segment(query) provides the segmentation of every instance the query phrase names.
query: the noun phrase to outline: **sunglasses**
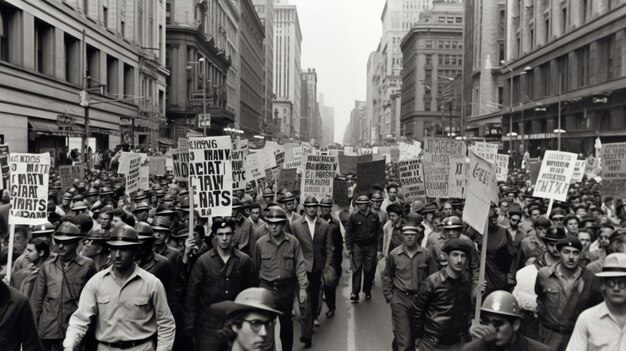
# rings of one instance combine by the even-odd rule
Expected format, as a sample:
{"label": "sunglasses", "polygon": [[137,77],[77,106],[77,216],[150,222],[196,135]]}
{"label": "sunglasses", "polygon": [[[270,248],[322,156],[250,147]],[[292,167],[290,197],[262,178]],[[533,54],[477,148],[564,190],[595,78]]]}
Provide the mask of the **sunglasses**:
{"label": "sunglasses", "polygon": [[258,320],[245,320],[245,319],[242,321],[249,323],[250,327],[253,332],[259,332],[262,326],[263,326],[267,329],[273,328],[275,325],[275,319],[271,319],[266,321]]}
{"label": "sunglasses", "polygon": [[605,279],[605,283],[609,288],[613,288],[617,287],[620,289],[626,289],[626,280],[609,279]]}

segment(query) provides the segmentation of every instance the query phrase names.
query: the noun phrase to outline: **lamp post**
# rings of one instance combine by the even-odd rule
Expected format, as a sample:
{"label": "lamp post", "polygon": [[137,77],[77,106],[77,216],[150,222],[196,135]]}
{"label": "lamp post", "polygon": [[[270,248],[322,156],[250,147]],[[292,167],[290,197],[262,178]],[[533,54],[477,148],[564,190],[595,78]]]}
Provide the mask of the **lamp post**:
{"label": "lamp post", "polygon": [[[521,125],[520,129],[521,133],[522,156],[523,156],[523,152],[525,152],[525,143],[524,134],[525,130],[524,121],[524,104],[526,95],[525,92],[525,88],[524,90],[525,84],[522,85],[522,98]],[[529,66],[526,66],[523,71],[519,74],[524,75],[533,69]],[[525,80],[521,80],[523,84]]]}
{"label": "lamp post", "polygon": [[[509,134],[512,133],[513,121],[513,71],[511,67],[503,60],[501,60],[500,63],[508,68],[510,72],[510,100],[509,102],[510,104],[509,108],[510,112],[509,121]],[[512,148],[512,138],[509,138],[509,152],[511,152]]]}
{"label": "lamp post", "polygon": [[562,84],[562,75],[560,72],[559,77],[559,82],[558,103],[558,115],[557,128],[559,132],[557,135],[557,139],[558,149],[556,150],[560,151],[561,149],[561,135],[563,131],[561,127],[561,104]]}
{"label": "lamp post", "polygon": [[202,103],[203,115],[202,119],[203,123],[203,135],[207,137],[206,124],[206,62],[203,56],[196,61],[189,62],[186,68],[189,72],[191,69],[191,64],[202,64],[202,76],[201,74],[202,80]]}

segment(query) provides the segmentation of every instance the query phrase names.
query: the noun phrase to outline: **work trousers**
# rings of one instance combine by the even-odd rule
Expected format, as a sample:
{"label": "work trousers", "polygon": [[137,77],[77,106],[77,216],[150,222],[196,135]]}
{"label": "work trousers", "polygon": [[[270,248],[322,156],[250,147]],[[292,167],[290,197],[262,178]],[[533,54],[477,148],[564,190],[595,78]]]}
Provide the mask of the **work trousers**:
{"label": "work trousers", "polygon": [[394,288],[390,304],[392,315],[392,322],[394,333],[394,341],[392,345],[393,351],[415,351],[415,324],[410,312],[412,308],[412,301],[415,294],[408,294],[395,289]]}
{"label": "work trousers", "polygon": [[541,325],[539,330],[541,338],[543,343],[548,346],[550,350],[559,351],[564,351],[568,344],[571,337],[571,333],[566,334],[557,332],[558,331],[551,330],[547,328],[543,325]]}
{"label": "work trousers", "polygon": [[453,345],[442,345],[434,342],[428,338],[422,338],[419,343],[419,351],[460,351],[463,347],[465,345],[465,341],[460,341]]}
{"label": "work trousers", "polygon": [[307,299],[304,304],[300,304],[301,312],[300,320],[301,328],[301,337],[307,339],[311,339],[313,332],[313,322],[317,317],[320,299],[321,285],[321,279],[322,271],[318,272],[307,272],[307,278],[309,283],[307,291]]}
{"label": "work trousers", "polygon": [[293,282],[286,284],[277,284],[261,280],[260,287],[268,289],[274,294],[275,304],[277,309],[282,312],[282,316],[279,316],[280,328],[280,337],[283,351],[292,351],[293,345],[293,329],[292,312],[294,305],[294,297],[297,291],[297,282],[294,280]]}
{"label": "work trousers", "polygon": [[[324,285],[324,291],[325,301],[327,306],[329,310],[336,310],[336,295],[337,285],[332,286],[330,285]],[[342,269],[341,264],[337,265],[339,266],[335,265],[335,269],[337,277],[338,284],[342,273]]]}
{"label": "work trousers", "polygon": [[376,259],[377,257],[376,244],[366,246],[362,246],[358,244],[354,244],[351,257],[352,281],[352,294],[358,295],[361,291],[361,287],[366,294],[370,294],[376,270]]}

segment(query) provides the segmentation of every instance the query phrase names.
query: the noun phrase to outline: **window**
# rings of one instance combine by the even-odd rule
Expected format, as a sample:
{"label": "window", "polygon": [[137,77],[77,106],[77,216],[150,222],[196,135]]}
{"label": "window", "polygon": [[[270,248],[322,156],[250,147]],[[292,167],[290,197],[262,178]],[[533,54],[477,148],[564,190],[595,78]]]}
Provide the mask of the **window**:
{"label": "window", "polygon": [[544,98],[545,96],[549,96],[552,94],[551,89],[550,65],[548,61],[548,63],[541,65],[540,68],[541,75],[542,85],[544,88]]}
{"label": "window", "polygon": [[589,0],[581,0],[580,4],[581,6],[581,12],[580,10],[581,15],[581,19],[582,23],[585,23],[587,21],[589,14]]}
{"label": "window", "polygon": [[89,0],[83,0],[83,10],[85,15],[88,16],[89,14]]}
{"label": "window", "polygon": [[432,48],[433,46],[433,41],[431,40],[425,40],[425,48]]}
{"label": "window", "polygon": [[134,94],[134,75],[135,75],[134,71],[134,67],[131,66],[126,64],[123,64],[124,68],[124,94],[126,98],[131,98]]}
{"label": "window", "polygon": [[530,48],[533,49],[534,47],[534,42],[535,34],[534,29],[531,28],[530,31],[530,36],[529,34],[530,38],[529,38],[530,40]]}
{"label": "window", "polygon": [[106,5],[103,5],[102,9],[103,21],[104,27],[106,28],[110,27],[109,26],[108,9]]}
{"label": "window", "polygon": [[125,21],[123,20],[121,20],[120,27],[120,32],[123,38],[125,38],[126,35],[125,34],[126,31],[124,30],[126,29],[125,25]]}
{"label": "window", "polygon": [[110,94],[114,94],[118,93],[118,64],[119,64],[118,60],[111,56],[107,55],[107,75],[106,88],[106,92]]}
{"label": "window", "polygon": [[426,56],[425,54],[425,64],[428,65],[432,65],[432,56],[431,54],[427,54]]}
{"label": "window", "polygon": [[609,80],[615,78],[615,55],[616,57],[615,48],[615,34],[612,34],[598,41],[600,53],[599,57],[603,63],[601,66],[604,71],[605,76],[606,80]]}
{"label": "window", "polygon": [[550,38],[550,19],[551,18],[547,17],[544,22],[545,26],[544,40],[544,44],[545,43],[549,42]]}
{"label": "window", "polygon": [[583,47],[576,50],[575,54],[577,61],[577,69],[578,83],[578,87],[583,87],[589,84],[589,45]]}
{"label": "window", "polygon": [[97,84],[98,81],[100,81],[100,50],[97,49],[87,44],[86,49],[87,76],[92,78],[95,81],[90,81],[89,84]]}
{"label": "window", "polygon": [[567,30],[567,9],[566,7],[561,10],[561,35],[563,35]]}
{"label": "window", "polygon": [[461,23],[463,22],[463,18],[461,17],[455,17],[455,23]]}
{"label": "window", "polygon": [[569,75],[568,54],[560,56],[557,60],[557,63],[559,71],[560,87],[561,91],[565,92],[569,90],[568,84],[569,80]]}
{"label": "window", "polygon": [[499,43],[499,61],[497,62],[503,61],[505,57],[505,52],[504,43]]}
{"label": "window", "polygon": [[35,68],[37,72],[48,75],[52,75],[54,70],[54,28],[41,20],[35,19],[34,27],[35,61]]}
{"label": "window", "polygon": [[65,55],[64,59],[65,63],[65,81],[72,83],[76,85],[81,85],[80,60],[80,44],[79,40],[65,32],[64,37],[64,47]]}

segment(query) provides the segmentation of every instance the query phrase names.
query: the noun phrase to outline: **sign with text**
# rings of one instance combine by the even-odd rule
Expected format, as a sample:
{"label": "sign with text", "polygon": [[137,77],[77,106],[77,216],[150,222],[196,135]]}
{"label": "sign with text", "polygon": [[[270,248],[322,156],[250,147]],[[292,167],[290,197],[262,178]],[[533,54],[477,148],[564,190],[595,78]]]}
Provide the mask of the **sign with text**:
{"label": "sign with text", "polygon": [[245,166],[245,159],[249,152],[248,139],[237,139],[233,141],[232,167],[233,171],[233,191],[241,190],[245,190],[246,185]]}
{"label": "sign with text", "polygon": [[544,155],[543,159],[533,194],[534,197],[540,197],[562,201],[566,201],[568,189],[575,165],[577,155],[573,153],[563,152],[559,151],[547,150]]}
{"label": "sign with text", "polygon": [[465,156],[457,156],[459,155],[450,157],[449,161],[448,180],[448,198],[465,198],[466,176],[466,163]]}
{"label": "sign with text", "polygon": [[161,176],[165,174],[166,170],[166,157],[162,156],[150,156],[149,159],[149,174],[152,175],[157,175]]}
{"label": "sign with text", "polygon": [[307,155],[303,158],[304,162],[303,167],[303,172],[301,184],[301,203],[308,197],[311,196],[315,197],[318,201],[326,197],[332,197],[333,193],[333,180],[336,173],[338,165],[337,158],[334,156],[312,155]]}
{"label": "sign with text", "polygon": [[602,183],[602,192],[604,196],[622,197],[626,196],[626,143],[611,143],[609,144],[602,144],[601,153],[602,167],[601,171]]}
{"label": "sign with text", "polygon": [[382,186],[386,185],[385,160],[378,160],[380,161],[375,161],[359,163],[357,165],[357,184],[356,191],[358,193],[353,195],[355,196],[362,193],[368,192],[373,184],[378,184]]}
{"label": "sign with text", "polygon": [[64,192],[71,188],[73,184],[74,179],[80,179],[81,181],[85,179],[84,164],[80,164],[78,165],[69,165],[59,166],[58,169],[61,182],[62,190]]}
{"label": "sign with text", "polygon": [[278,186],[277,188],[279,192],[284,189],[288,191],[292,192],[299,188],[296,187],[297,179],[297,168],[283,168],[279,170]]}
{"label": "sign with text", "polygon": [[495,159],[495,163],[496,179],[499,182],[506,182],[508,177],[508,173],[509,155],[497,154]]}
{"label": "sign with text", "polygon": [[[411,143],[400,142],[398,145],[397,158],[395,162],[404,161],[406,160],[418,158],[418,157],[422,150],[421,147],[421,143],[417,141]],[[392,159],[396,158],[392,153]]]}
{"label": "sign with text", "polygon": [[9,180],[10,170],[8,162],[9,152],[9,146],[7,145],[0,145],[0,166],[2,169],[2,180],[4,188],[8,188],[9,184]]}
{"label": "sign with text", "polygon": [[248,182],[266,177],[265,171],[262,166],[261,154],[257,153],[251,153],[246,156],[245,161],[246,165],[245,170],[245,177]]}
{"label": "sign with text", "polygon": [[495,164],[498,150],[498,144],[489,143],[483,142],[477,142],[469,148],[479,156],[485,159],[490,162]]}
{"label": "sign with text", "polygon": [[187,182],[189,175],[189,157],[188,138],[178,138],[178,149],[172,149],[172,154],[174,171],[175,179],[180,182]]}
{"label": "sign with text", "polygon": [[[433,138],[425,138],[424,159],[423,157],[426,194],[429,197],[439,198],[441,197],[445,198],[452,197],[450,194],[450,159],[454,157],[465,157],[466,153],[466,146],[464,142],[451,139]],[[454,195],[458,195],[458,188],[455,183],[456,190],[453,190]]]}
{"label": "sign with text", "polygon": [[485,234],[484,232],[488,217],[491,203],[494,197],[497,202],[497,186],[495,178],[495,165],[471,151],[469,156],[470,160],[469,167],[467,174],[467,184],[466,201],[464,206],[462,219],[481,234]]}
{"label": "sign with text", "polygon": [[190,163],[189,170],[190,184],[193,188],[194,202],[194,208],[197,209],[201,217],[231,216],[232,212],[232,188],[233,184],[232,159],[232,143],[229,136],[221,136],[219,137],[205,137],[197,138],[193,137],[189,139],[189,155]]}
{"label": "sign with text", "polygon": [[50,167],[50,153],[35,154],[11,153],[8,159],[10,170],[10,183],[9,194],[11,198],[11,207],[9,211],[9,223],[17,225],[31,225],[42,224],[48,221],[47,216],[48,192],[48,186]]}
{"label": "sign with text", "polygon": [[127,158],[128,162],[128,171],[126,174],[126,182],[125,193],[128,194],[134,193],[140,189],[139,183],[140,179],[140,175],[141,161],[142,158],[140,154],[134,154]]}
{"label": "sign with text", "polygon": [[413,201],[425,196],[423,164],[421,159],[414,159],[412,160],[403,161],[398,164],[400,183],[406,201]]}
{"label": "sign with text", "polygon": [[571,183],[581,182],[584,175],[584,172],[586,164],[586,160],[577,160],[575,163],[574,171],[571,179]]}

